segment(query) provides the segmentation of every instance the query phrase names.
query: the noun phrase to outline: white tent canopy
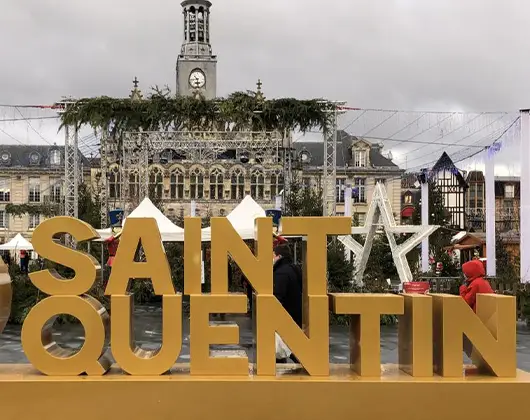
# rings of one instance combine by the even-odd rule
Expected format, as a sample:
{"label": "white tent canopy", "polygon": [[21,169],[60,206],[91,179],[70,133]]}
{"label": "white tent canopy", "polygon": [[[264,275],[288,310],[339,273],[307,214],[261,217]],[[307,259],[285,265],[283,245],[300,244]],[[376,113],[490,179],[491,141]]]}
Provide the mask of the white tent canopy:
{"label": "white tent canopy", "polygon": [[[167,218],[152,202],[149,198],[145,198],[141,203],[124,221],[123,227],[125,225],[126,221],[131,218],[137,219],[138,218],[153,218],[156,220],[163,242],[184,242],[184,229],[176,225]],[[113,235],[112,229],[97,230],[102,240],[104,240]]]}
{"label": "white tent canopy", "polygon": [[10,251],[15,250],[29,250],[27,251],[33,250],[33,247],[31,243],[27,240],[20,234],[17,234],[15,237],[8,242],[0,246],[0,250],[6,250]]}
{"label": "white tent canopy", "polygon": [[[242,239],[247,240],[256,239],[254,238],[255,232],[255,219],[266,217],[265,210],[257,203],[253,200],[251,196],[246,196],[243,200],[227,217],[230,222]],[[211,227],[202,229],[202,241],[207,242],[211,241]]]}

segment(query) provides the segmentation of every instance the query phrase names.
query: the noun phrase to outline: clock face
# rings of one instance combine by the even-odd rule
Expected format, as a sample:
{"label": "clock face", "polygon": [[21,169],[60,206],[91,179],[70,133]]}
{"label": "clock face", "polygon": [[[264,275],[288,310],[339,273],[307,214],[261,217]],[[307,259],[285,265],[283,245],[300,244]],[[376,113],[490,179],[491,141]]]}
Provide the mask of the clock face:
{"label": "clock face", "polygon": [[190,85],[194,88],[202,88],[205,86],[206,82],[206,78],[204,74],[201,70],[195,70],[190,74],[189,81]]}

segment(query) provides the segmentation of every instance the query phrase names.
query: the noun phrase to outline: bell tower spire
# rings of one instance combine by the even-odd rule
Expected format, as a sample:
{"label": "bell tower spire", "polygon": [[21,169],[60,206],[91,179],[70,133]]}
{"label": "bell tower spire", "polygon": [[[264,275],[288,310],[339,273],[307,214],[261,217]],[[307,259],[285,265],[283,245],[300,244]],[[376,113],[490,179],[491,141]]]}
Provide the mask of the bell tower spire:
{"label": "bell tower spire", "polygon": [[195,95],[199,92],[203,96],[208,99],[212,99],[216,97],[216,71],[217,57],[213,54],[210,39],[210,20],[212,3],[207,0],[185,0],[181,3],[183,10],[183,42],[176,66],[177,95],[188,96]]}

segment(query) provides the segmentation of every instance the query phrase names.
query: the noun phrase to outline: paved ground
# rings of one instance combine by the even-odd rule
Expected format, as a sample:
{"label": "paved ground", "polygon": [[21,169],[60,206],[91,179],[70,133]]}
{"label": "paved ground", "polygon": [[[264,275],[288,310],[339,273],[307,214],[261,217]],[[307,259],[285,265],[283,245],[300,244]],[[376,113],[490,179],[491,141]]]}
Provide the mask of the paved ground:
{"label": "paved ground", "polygon": [[[158,307],[138,307],[135,313],[135,329],[137,344],[146,349],[157,349],[161,342],[161,313]],[[8,326],[0,340],[0,363],[28,363],[21,347],[20,338],[20,327]],[[349,362],[349,347],[348,328],[342,327],[332,327],[330,334],[330,362],[340,364]],[[229,319],[233,322],[237,322],[240,327],[241,341],[241,346],[225,346],[213,347],[214,350],[246,350],[251,361],[254,359],[253,339],[250,319],[242,317]],[[69,348],[79,348],[83,342],[83,329],[78,325],[65,325],[56,327],[54,335],[58,345]],[[382,327],[381,352],[382,363],[397,363],[397,329],[393,327],[386,328]],[[517,352],[519,368],[530,372],[530,330],[520,324],[518,329]],[[188,362],[190,358],[189,353],[189,320],[183,320],[183,344],[179,362]]]}

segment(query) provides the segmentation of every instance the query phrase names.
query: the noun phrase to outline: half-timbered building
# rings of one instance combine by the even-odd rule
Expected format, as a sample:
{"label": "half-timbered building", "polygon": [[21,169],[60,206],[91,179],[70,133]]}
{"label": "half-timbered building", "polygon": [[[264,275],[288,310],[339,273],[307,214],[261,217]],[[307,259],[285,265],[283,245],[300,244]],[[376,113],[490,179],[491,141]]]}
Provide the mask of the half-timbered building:
{"label": "half-timbered building", "polygon": [[464,230],[466,227],[466,194],[468,187],[465,177],[465,172],[458,169],[445,151],[431,170],[431,178],[435,183],[439,192],[443,197],[444,206],[450,216],[449,225],[456,230]]}

